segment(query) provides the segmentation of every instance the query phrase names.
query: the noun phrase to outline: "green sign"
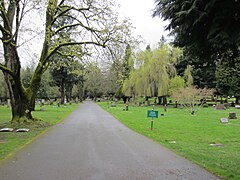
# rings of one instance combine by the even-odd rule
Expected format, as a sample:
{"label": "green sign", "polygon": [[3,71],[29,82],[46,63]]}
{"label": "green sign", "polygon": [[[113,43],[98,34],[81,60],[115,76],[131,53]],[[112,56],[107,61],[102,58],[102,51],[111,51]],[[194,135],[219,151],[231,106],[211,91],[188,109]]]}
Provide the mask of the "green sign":
{"label": "green sign", "polygon": [[156,118],[158,118],[158,111],[150,110],[148,110],[147,115],[147,117]]}

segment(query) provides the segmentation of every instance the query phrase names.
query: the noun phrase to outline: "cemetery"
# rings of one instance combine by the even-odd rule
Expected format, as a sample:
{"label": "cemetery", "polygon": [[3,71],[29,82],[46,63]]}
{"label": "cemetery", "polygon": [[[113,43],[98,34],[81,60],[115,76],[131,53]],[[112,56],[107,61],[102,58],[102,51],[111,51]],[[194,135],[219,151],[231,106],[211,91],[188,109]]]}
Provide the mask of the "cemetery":
{"label": "cemetery", "polygon": [[[138,106],[138,103],[129,103],[129,111],[122,111],[125,105],[121,102],[116,103],[116,107],[109,107],[107,102],[100,102],[99,105],[119,119],[124,124],[135,131],[159,143],[192,161],[209,170],[228,178],[238,179],[240,176],[239,170],[240,166],[240,153],[239,149],[240,145],[239,135],[240,121],[238,117],[240,113],[240,109],[233,107],[226,108],[222,105],[217,104],[213,106],[211,101],[209,106],[200,108],[195,115],[191,114],[188,109],[180,106],[176,109],[174,104],[167,105],[167,111],[164,110],[164,106],[160,105],[154,105],[154,110],[160,114],[164,114],[164,116],[159,116],[158,118],[154,118],[154,127],[151,131],[151,119],[147,117],[148,111],[152,109],[152,106]],[[150,105],[155,101],[152,98]],[[232,176],[228,171],[234,172]]]}
{"label": "cemetery", "polygon": [[[136,34],[134,25],[129,17],[121,18],[120,6],[117,2],[107,0],[67,1],[48,0],[46,1],[3,1],[0,5],[0,41],[1,45],[0,78],[0,161],[4,160],[46,132],[82,107],[95,107],[103,109],[109,113],[101,119],[91,111],[83,120],[88,120],[84,132],[95,134],[94,128],[107,127],[102,125],[106,122],[104,118],[113,115],[117,123],[121,122],[126,127],[146,137],[205,169],[220,178],[227,179],[240,179],[240,80],[239,76],[240,68],[240,16],[239,12],[240,1],[227,1],[213,0],[201,2],[197,1],[177,1],[155,0],[146,17],[160,18],[159,23],[167,22],[164,28],[168,34],[159,31],[152,39],[157,40],[153,43],[145,41],[140,34]],[[141,21],[141,25],[151,30],[147,35],[153,35],[153,29],[147,25],[148,21]],[[92,145],[105,143],[107,147],[112,148],[105,142],[98,142],[94,139]],[[77,123],[82,114],[75,114],[74,119]],[[129,6],[132,12],[138,9]],[[97,127],[91,124],[91,120],[95,122]],[[36,19],[32,18],[37,13]]]}

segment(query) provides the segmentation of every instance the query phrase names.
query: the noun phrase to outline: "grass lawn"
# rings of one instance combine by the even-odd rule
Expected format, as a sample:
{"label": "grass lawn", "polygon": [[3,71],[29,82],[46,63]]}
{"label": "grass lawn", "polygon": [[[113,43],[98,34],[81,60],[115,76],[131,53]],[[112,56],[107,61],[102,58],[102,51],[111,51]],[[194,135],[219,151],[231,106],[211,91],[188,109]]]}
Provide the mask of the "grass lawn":
{"label": "grass lawn", "polygon": [[[28,128],[31,130],[28,132],[0,132],[0,160],[7,158],[10,155],[18,150],[26,144],[32,141],[32,140],[43,132],[51,126],[58,123],[59,122],[65,118],[80,105],[78,104],[73,104],[63,108],[65,107],[56,107],[48,105],[42,106],[44,107],[36,106],[36,111],[33,112],[33,116],[43,120],[35,124],[21,125],[16,125],[9,123],[9,122],[11,118],[11,109],[6,107],[7,106],[0,106],[0,128],[6,128],[6,127],[10,128],[10,127],[15,129],[20,128]],[[41,111],[42,107],[44,110]]]}
{"label": "grass lawn", "polygon": [[[150,131],[150,126],[151,118],[147,118],[147,110],[151,110],[151,107],[139,107],[129,106],[129,111],[123,111],[125,105],[121,104],[117,104],[117,107],[108,107],[108,102],[102,102],[98,104],[104,109],[108,111],[112,114],[124,124],[135,131],[146,136],[170,149],[184,157],[205,168],[211,172],[225,179],[240,179],[240,118],[232,120],[227,124],[223,124],[219,122],[221,117],[228,117],[229,112],[236,112],[240,117],[240,110],[232,108],[225,110],[216,110],[211,107],[201,109],[193,116],[185,109],[167,108],[167,112],[164,112],[163,107],[155,107],[155,110],[159,111],[159,118],[155,119],[154,124],[154,130]],[[217,144],[220,146],[212,146],[209,144]],[[165,114],[162,117],[161,114]]]}

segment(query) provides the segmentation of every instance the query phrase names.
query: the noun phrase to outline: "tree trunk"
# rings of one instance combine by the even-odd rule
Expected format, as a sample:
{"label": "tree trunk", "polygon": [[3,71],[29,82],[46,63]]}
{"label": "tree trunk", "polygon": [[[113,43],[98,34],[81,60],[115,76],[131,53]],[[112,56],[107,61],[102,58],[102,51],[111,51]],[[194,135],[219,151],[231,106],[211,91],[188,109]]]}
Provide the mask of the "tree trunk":
{"label": "tree trunk", "polygon": [[239,104],[239,96],[234,97],[236,98],[235,104]]}
{"label": "tree trunk", "polygon": [[156,104],[161,105],[162,103],[162,96],[158,96],[158,103]]}
{"label": "tree trunk", "polygon": [[65,91],[64,84],[64,80],[62,79],[60,90],[61,94],[61,104],[64,104],[65,98]]}
{"label": "tree trunk", "polygon": [[163,105],[167,105],[167,96],[165,94],[163,97]]}
{"label": "tree trunk", "polygon": [[32,119],[31,109],[29,109],[30,105],[30,97],[28,93],[26,91],[22,84],[20,76],[20,69],[21,67],[19,59],[16,48],[17,47],[13,45],[9,43],[10,44],[4,44],[4,51],[5,65],[10,69],[12,73],[8,73],[4,72],[4,77],[7,85],[10,98],[12,114],[12,118],[11,122],[23,122],[27,120],[25,119]]}
{"label": "tree trunk", "polygon": [[30,107],[29,105],[29,110],[34,111],[35,111],[35,98],[33,98],[32,100],[31,98]]}
{"label": "tree trunk", "polygon": [[26,122],[30,120],[33,121],[32,111],[36,110],[35,109],[35,97],[39,88],[41,79],[41,74],[38,74],[38,77],[32,78],[35,79],[35,83],[32,85],[27,89],[24,88],[22,83],[20,79],[20,74],[13,78],[7,74],[4,73],[5,79],[6,80],[9,92],[11,105],[12,109],[12,118],[11,122],[13,123],[17,122],[18,123]]}
{"label": "tree trunk", "polygon": [[4,44],[4,51],[5,65],[8,69],[9,67],[9,72],[4,72],[4,77],[7,85],[10,98],[11,105],[12,111],[12,118],[11,122],[16,123],[25,122],[30,120],[34,120],[31,113],[35,108],[35,100],[37,92],[40,86],[41,78],[44,71],[43,67],[42,65],[38,65],[31,80],[29,87],[26,89],[23,85],[21,79],[20,69],[21,67],[19,59],[17,52],[16,46],[15,46],[11,44]]}

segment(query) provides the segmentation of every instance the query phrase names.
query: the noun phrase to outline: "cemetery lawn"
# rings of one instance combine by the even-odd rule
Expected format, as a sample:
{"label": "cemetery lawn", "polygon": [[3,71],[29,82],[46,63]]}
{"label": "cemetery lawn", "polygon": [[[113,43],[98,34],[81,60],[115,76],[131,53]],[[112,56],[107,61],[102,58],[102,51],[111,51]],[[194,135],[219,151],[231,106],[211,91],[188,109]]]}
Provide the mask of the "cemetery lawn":
{"label": "cemetery lawn", "polygon": [[29,143],[53,125],[58,123],[65,118],[79,106],[79,104],[72,104],[66,107],[58,107],[54,106],[46,105],[42,107],[38,106],[36,106],[36,111],[33,112],[33,117],[37,118],[42,120],[33,124],[21,125],[15,125],[10,123],[11,117],[11,109],[6,107],[7,106],[0,106],[0,129],[3,128],[12,128],[15,130],[19,128],[27,128],[31,130],[28,132],[0,132],[0,160],[7,158],[9,156],[21,148],[25,145]]}
{"label": "cemetery lawn", "polygon": [[[109,107],[108,102],[100,102],[99,105],[106,110],[128,127],[133,130],[157,142],[170,149],[176,153],[188,159],[211,172],[220,177],[226,179],[240,179],[240,109],[231,108],[226,110],[216,110],[212,107],[202,108],[193,116],[186,109],[168,108],[165,113],[162,106],[155,107],[155,110],[159,112],[159,117],[154,122],[154,130],[150,131],[150,126],[151,118],[147,118],[147,110],[151,110],[151,107],[143,107],[129,106],[129,111],[122,111],[125,108],[123,104],[119,104],[115,107]],[[219,120],[224,117],[227,118],[230,112],[236,112],[239,117],[236,119],[231,120],[226,124],[222,124]]]}

